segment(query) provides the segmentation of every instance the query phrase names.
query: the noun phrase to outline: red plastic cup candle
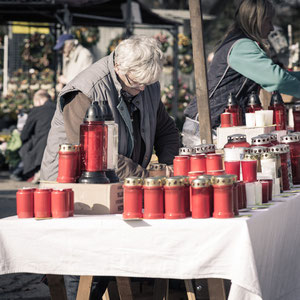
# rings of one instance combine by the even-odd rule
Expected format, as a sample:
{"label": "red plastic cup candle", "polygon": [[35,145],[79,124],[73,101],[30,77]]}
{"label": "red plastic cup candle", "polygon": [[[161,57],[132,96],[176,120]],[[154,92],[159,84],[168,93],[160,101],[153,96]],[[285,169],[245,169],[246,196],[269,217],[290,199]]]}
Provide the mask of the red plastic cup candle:
{"label": "red plastic cup candle", "polygon": [[[198,178],[198,176],[200,176],[204,174],[204,172],[198,171],[190,171],[188,174],[189,184],[191,185],[191,183],[193,180]],[[190,185],[189,187],[189,197],[190,205],[189,203],[190,209],[191,212],[192,210],[192,192],[191,187]]]}
{"label": "red plastic cup candle", "polygon": [[219,175],[212,178],[213,187],[214,193],[214,208],[213,217],[218,218],[230,218],[234,217],[233,204],[233,179],[232,175]]}
{"label": "red plastic cup candle", "polygon": [[212,216],[214,208],[213,192],[212,179],[213,177],[214,176],[205,174],[198,177],[200,179],[204,179],[206,180],[209,187],[208,188],[210,192],[210,215]]}
{"label": "red plastic cup candle", "polygon": [[234,215],[239,215],[239,210],[238,212],[239,206],[238,202],[239,192],[239,182],[237,180],[237,176],[235,175],[230,175],[233,179],[233,186],[232,195],[233,205],[233,209]]}
{"label": "red plastic cup candle", "polygon": [[74,192],[70,187],[69,189],[65,189],[67,194],[66,194],[68,202],[69,211],[69,215],[70,217],[74,216]]}
{"label": "red plastic cup candle", "polygon": [[35,218],[50,218],[51,216],[51,189],[45,188],[46,189],[41,188],[43,189],[36,189],[34,192],[34,212]]}
{"label": "red plastic cup candle", "polygon": [[245,154],[245,156],[243,160],[241,161],[243,180],[245,182],[253,182],[257,181],[257,161],[254,156],[249,154]]}
{"label": "red plastic cup candle", "polygon": [[190,171],[201,171],[205,173],[206,171],[206,158],[205,154],[195,154],[190,156]]}
{"label": "red plastic cup candle", "polygon": [[188,172],[190,171],[190,158],[189,156],[181,155],[179,156],[175,156],[174,160],[173,161],[174,176],[188,176]]}
{"label": "red plastic cup candle", "polygon": [[34,189],[32,188],[22,188],[17,191],[16,196],[16,205],[18,218],[33,218],[34,214]]}
{"label": "red plastic cup candle", "polygon": [[72,183],[76,181],[77,173],[78,173],[77,169],[78,159],[78,153],[76,150],[74,145],[70,144],[61,144],[59,147],[59,154],[58,173],[57,182],[64,183]]}
{"label": "red plastic cup candle", "polygon": [[[189,177],[187,176],[181,176],[181,181],[183,182],[184,188],[184,209],[186,217],[190,217],[191,216],[190,197],[190,184]],[[204,173],[202,172],[196,172],[199,174],[198,176],[202,175],[199,173]]]}
{"label": "red plastic cup candle", "polygon": [[139,177],[128,177],[127,179],[126,177],[123,185],[124,193],[124,206],[123,219],[131,219],[142,218],[143,216],[142,210],[143,200],[143,179]]}
{"label": "red plastic cup candle", "polygon": [[223,113],[221,115],[221,126],[222,128],[226,127],[230,127],[234,126],[232,124],[232,117],[231,113],[227,112]]}
{"label": "red plastic cup candle", "polygon": [[273,179],[264,179],[264,181],[268,182],[268,187],[269,191],[268,194],[269,196],[268,201],[272,201],[273,187]]}
{"label": "red plastic cup candle", "polygon": [[51,195],[51,213],[53,218],[67,218],[69,215],[69,210],[67,193],[65,189],[60,189],[56,190],[52,190]]}
{"label": "red plastic cup candle", "polygon": [[160,179],[156,177],[149,177],[144,180],[144,186],[143,184],[144,194],[144,212],[143,217],[146,219],[157,219],[164,218],[164,207],[163,203],[164,199],[163,190],[163,181]]}
{"label": "red plastic cup candle", "polygon": [[223,168],[222,160],[222,156],[221,154],[217,154],[213,153],[214,154],[207,154],[206,157],[206,168],[207,172],[212,171],[218,170],[222,170]]}
{"label": "red plastic cup candle", "polygon": [[225,168],[225,172],[226,174],[235,175],[237,176],[237,180],[240,180],[240,161],[226,161],[224,162]]}
{"label": "red plastic cup candle", "polygon": [[[239,184],[242,198],[241,196],[241,209],[243,208],[247,208],[247,203],[246,190],[246,186],[244,182],[242,181],[239,182]],[[238,205],[240,206],[240,204]],[[240,209],[240,207],[238,208]]]}
{"label": "red plastic cup candle", "polygon": [[202,178],[202,179],[198,178],[193,180],[191,184],[192,196],[192,218],[207,218],[211,217],[211,208],[210,187],[209,183],[206,179]]}
{"label": "red plastic cup candle", "polygon": [[267,203],[269,200],[269,182],[265,180],[260,180],[260,182],[262,185],[262,203]]}
{"label": "red plastic cup candle", "polygon": [[184,183],[180,178],[176,177],[168,177],[170,178],[166,178],[166,179],[164,187],[165,205],[165,213],[164,215],[166,219],[179,219],[184,218],[186,217],[185,204],[185,195],[184,197],[185,189]]}

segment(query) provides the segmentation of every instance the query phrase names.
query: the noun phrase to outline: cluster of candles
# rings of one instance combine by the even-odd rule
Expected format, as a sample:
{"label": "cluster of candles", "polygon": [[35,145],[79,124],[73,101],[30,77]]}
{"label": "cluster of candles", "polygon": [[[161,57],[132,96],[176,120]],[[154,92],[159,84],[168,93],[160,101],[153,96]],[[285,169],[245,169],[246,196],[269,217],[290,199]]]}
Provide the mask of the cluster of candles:
{"label": "cluster of candles", "polygon": [[[275,124],[275,130],[285,130],[287,122],[287,114],[285,105],[279,92],[273,92],[268,110],[263,110],[259,97],[254,91],[249,96],[245,116],[246,126],[250,127],[259,126],[266,126]],[[221,116],[221,127],[226,127],[239,126],[243,125],[242,118],[242,113],[237,101],[233,94],[229,94],[228,99],[227,106],[224,113]],[[294,109],[294,119],[297,119],[297,111],[298,110]]]}
{"label": "cluster of candles", "polygon": [[63,218],[72,217],[74,214],[74,193],[72,189],[61,189],[37,188],[39,189],[31,188],[22,188],[17,191],[16,196],[16,200],[17,214],[18,218],[32,218],[34,217],[38,219],[51,218]]}
{"label": "cluster of candles", "polygon": [[191,176],[157,177],[149,177],[144,179],[139,177],[132,177],[126,178],[123,186],[124,190],[124,206],[123,219],[135,219],[139,218],[150,219],[180,219],[192,216],[192,218],[207,218],[211,217],[220,218],[231,218],[238,214],[238,209],[246,207],[246,193],[244,184],[237,182],[235,175],[219,175],[215,176],[209,175],[204,175],[203,172],[192,172]]}

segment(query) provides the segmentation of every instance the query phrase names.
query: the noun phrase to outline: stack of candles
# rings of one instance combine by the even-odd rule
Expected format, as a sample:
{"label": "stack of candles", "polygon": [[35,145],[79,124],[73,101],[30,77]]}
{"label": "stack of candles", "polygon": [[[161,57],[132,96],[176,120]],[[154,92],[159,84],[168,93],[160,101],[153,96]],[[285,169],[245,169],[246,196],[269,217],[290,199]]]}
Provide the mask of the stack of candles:
{"label": "stack of candles", "polygon": [[31,218],[35,217],[36,219],[55,218],[61,218],[72,217],[74,214],[74,193],[72,189],[59,189],[37,188],[39,189],[31,188],[23,188],[18,190],[16,194],[16,200],[17,212],[18,218]]}

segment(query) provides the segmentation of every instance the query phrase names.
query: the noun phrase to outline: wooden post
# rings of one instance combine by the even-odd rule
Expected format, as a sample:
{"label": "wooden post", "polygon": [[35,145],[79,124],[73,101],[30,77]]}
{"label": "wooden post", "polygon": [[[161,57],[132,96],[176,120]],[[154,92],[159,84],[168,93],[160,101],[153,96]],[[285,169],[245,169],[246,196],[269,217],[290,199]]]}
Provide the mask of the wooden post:
{"label": "wooden post", "polygon": [[226,300],[226,295],[225,291],[224,280],[222,279],[214,278],[210,278],[206,280],[208,281],[209,298],[211,300]]}
{"label": "wooden post", "polygon": [[156,278],[154,282],[154,287],[153,300],[168,300],[169,288],[169,279],[164,279]]}
{"label": "wooden post", "polygon": [[194,290],[192,282],[192,280],[184,280],[186,289],[187,295],[188,300],[196,300],[196,296]]}
{"label": "wooden post", "polygon": [[47,279],[51,297],[52,300],[67,300],[67,296],[64,282],[64,278],[63,275],[57,275],[47,274]]}
{"label": "wooden post", "polygon": [[212,143],[211,124],[210,117],[210,113],[208,91],[207,79],[206,60],[204,44],[203,35],[203,25],[201,5],[201,0],[189,0],[190,19],[191,27],[192,38],[193,52],[194,68],[196,88],[197,105],[199,116],[200,143]]}
{"label": "wooden post", "polygon": [[77,294],[76,300],[90,300],[91,288],[93,281],[93,276],[80,276],[80,279]]}
{"label": "wooden post", "polygon": [[116,280],[118,288],[120,299],[121,300],[133,300],[133,298],[131,286],[131,282],[130,278],[126,277],[116,277]]}

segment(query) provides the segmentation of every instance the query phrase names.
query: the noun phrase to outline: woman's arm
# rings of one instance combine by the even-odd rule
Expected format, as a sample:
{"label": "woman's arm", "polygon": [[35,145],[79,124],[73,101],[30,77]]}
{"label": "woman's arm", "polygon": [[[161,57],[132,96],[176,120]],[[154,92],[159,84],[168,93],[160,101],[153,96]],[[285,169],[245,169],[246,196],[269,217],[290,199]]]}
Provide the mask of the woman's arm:
{"label": "woman's arm", "polygon": [[277,90],[281,93],[292,95],[298,98],[300,97],[300,80],[289,72],[283,69],[274,63],[258,45],[257,43],[249,39],[242,39],[237,41],[229,54],[228,63],[231,68],[260,85],[261,87],[270,92]]}

